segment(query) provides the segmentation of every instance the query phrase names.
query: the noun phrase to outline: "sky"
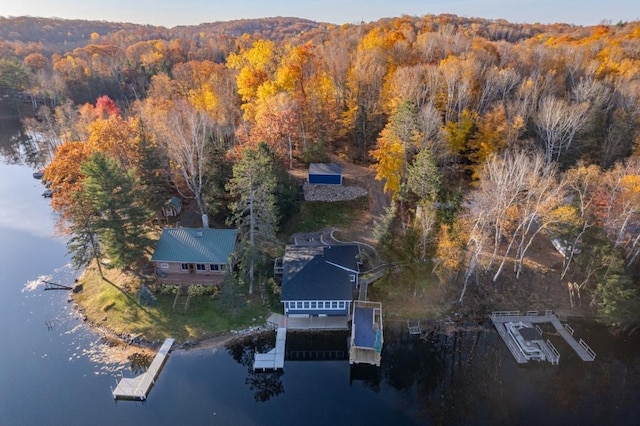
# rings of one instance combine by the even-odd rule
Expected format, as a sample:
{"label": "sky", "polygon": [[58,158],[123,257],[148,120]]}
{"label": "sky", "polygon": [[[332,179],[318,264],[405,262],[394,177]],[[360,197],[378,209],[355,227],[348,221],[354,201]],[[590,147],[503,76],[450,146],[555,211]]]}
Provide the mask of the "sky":
{"label": "sky", "polygon": [[225,21],[246,18],[256,18],[280,16],[306,18],[316,21],[339,24],[375,21],[381,18],[400,16],[404,14],[414,16],[448,13],[466,17],[477,17],[491,19],[505,19],[512,22],[529,23],[553,23],[560,22],[581,25],[594,25],[606,20],[613,22],[640,20],[640,1],[636,0],[0,0],[0,16],[8,17],[14,16],[52,17],[138,23],[172,27],[178,25],[194,25],[205,22]]}

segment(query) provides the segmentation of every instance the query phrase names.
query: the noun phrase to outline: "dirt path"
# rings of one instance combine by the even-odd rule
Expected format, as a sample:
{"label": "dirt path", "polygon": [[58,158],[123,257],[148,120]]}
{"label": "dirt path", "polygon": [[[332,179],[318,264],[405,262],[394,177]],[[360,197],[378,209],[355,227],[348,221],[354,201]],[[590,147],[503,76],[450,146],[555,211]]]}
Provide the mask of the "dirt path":
{"label": "dirt path", "polygon": [[390,197],[384,193],[384,183],[375,179],[375,172],[366,167],[350,163],[345,162],[334,156],[331,160],[343,165],[343,175],[347,185],[351,182],[355,182],[360,185],[368,189],[370,205],[370,212],[374,219],[380,218],[384,213],[387,207],[389,207],[391,202]]}

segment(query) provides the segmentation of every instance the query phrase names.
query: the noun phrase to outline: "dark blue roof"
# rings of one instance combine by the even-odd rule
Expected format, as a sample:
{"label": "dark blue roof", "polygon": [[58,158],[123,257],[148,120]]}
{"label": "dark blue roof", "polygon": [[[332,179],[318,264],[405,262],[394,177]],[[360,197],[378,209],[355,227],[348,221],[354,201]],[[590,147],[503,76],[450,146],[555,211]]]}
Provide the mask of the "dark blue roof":
{"label": "dark blue roof", "polygon": [[284,269],[281,300],[352,300],[352,294],[354,283],[352,276],[357,274],[359,269],[358,264],[359,247],[353,243],[346,245],[324,246],[288,246],[284,258]]}
{"label": "dark blue roof", "polygon": [[324,246],[324,259],[328,262],[341,266],[352,271],[359,272],[359,254],[360,254],[358,245],[354,244],[346,244],[344,245]]}
{"label": "dark blue roof", "polygon": [[355,346],[361,347],[372,348],[374,347],[376,339],[376,332],[373,328],[374,311],[373,308],[365,308],[356,306],[354,309],[354,313],[353,324],[355,328],[354,342]]}
{"label": "dark blue roof", "polygon": [[281,301],[292,300],[352,300],[353,284],[350,277],[353,274],[344,269],[326,262],[321,255],[317,255],[311,260],[295,275],[287,281],[282,284]]}

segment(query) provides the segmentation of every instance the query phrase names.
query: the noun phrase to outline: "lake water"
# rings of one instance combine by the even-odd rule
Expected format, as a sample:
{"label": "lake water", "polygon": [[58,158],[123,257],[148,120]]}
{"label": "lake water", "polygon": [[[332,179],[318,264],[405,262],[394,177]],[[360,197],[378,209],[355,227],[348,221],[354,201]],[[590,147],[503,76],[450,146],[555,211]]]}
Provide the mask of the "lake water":
{"label": "lake water", "polygon": [[612,336],[605,328],[589,322],[572,322],[578,336],[583,337],[598,354],[593,363],[584,363],[554,336],[550,336],[562,354],[559,367],[546,364],[518,366],[489,323],[470,323],[460,332],[434,334],[428,341],[410,339],[404,323],[387,321],[381,368],[352,368],[344,358],[347,334],[313,335],[291,335],[287,342],[288,357],[283,373],[253,373],[250,368],[255,348],[263,349],[272,343],[272,335],[259,336],[225,348],[172,352],[146,402],[114,402],[110,389],[122,375],[130,377],[134,375],[128,366],[99,362],[101,339],[83,325],[67,300],[67,291],[25,290],[33,280],[42,279],[69,284],[75,276],[68,263],[64,241],[54,236],[54,217],[46,199],[41,198],[42,184],[31,177],[31,166],[0,164],[0,425],[328,425],[476,424],[481,425],[526,424],[637,425],[640,414],[640,339]]}

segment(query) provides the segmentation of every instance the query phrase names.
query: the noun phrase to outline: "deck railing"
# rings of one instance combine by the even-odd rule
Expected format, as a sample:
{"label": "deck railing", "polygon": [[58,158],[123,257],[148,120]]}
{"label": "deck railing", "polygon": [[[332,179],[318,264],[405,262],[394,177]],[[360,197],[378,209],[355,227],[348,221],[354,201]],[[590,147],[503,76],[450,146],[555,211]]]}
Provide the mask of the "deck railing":
{"label": "deck railing", "polygon": [[567,322],[566,324],[565,322],[564,327],[570,334],[572,337],[574,334],[574,330]]}
{"label": "deck railing", "polygon": [[551,343],[549,339],[546,339],[546,344],[549,349],[551,353],[547,355],[549,355],[549,360],[552,364],[556,365],[559,364],[560,356],[559,352],[557,350],[553,344]]}
{"label": "deck railing", "polygon": [[579,343],[592,358],[592,360],[595,360],[596,356],[596,354],[595,353],[583,339],[581,339],[580,338]]}
{"label": "deck railing", "polygon": [[495,311],[493,312],[492,313],[492,317],[503,317],[516,316],[520,316],[520,311]]}

